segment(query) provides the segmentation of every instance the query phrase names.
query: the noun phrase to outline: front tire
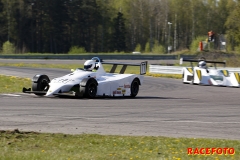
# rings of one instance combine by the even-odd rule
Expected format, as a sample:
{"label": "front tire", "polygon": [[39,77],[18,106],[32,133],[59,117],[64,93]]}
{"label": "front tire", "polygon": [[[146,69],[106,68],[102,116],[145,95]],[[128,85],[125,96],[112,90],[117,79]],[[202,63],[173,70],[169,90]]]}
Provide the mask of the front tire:
{"label": "front tire", "polygon": [[[32,85],[32,90],[35,91],[44,91],[48,92],[47,91],[49,88],[50,79],[49,78],[47,75],[42,75],[38,78],[37,82],[33,82]],[[46,93],[34,93],[35,95],[42,96],[46,94]]]}
{"label": "front tire", "polygon": [[139,90],[139,86],[140,84],[138,79],[136,78],[132,81],[131,86],[131,97],[136,97],[137,93],[138,95]]}
{"label": "front tire", "polygon": [[[82,96],[83,94],[83,97],[90,98],[95,98],[97,93],[97,88],[98,84],[96,80],[93,78],[88,78],[90,79],[86,78],[88,79],[83,79],[83,81],[81,81],[87,85],[84,86],[80,84],[80,88],[79,89]],[[88,82],[83,82],[86,81]]]}

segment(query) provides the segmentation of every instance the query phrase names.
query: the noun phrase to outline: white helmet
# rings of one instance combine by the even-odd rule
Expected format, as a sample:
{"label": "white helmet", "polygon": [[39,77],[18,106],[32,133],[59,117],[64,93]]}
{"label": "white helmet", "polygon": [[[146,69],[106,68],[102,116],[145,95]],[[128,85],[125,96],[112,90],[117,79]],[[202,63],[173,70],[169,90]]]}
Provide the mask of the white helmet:
{"label": "white helmet", "polygon": [[205,61],[200,61],[198,65],[200,68],[207,68],[206,63]]}
{"label": "white helmet", "polygon": [[95,60],[87,60],[84,64],[84,69],[87,70],[92,71],[95,67]]}

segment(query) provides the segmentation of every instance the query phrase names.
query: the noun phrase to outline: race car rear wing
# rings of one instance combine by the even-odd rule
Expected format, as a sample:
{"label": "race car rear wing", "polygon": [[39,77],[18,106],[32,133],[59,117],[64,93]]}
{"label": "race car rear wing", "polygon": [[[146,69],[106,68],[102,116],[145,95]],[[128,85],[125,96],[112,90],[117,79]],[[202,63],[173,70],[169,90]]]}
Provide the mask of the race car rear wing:
{"label": "race car rear wing", "polygon": [[126,70],[127,66],[140,66],[140,75],[146,74],[147,70],[147,63],[149,62],[145,61],[140,63],[129,63],[113,62],[107,62],[103,61],[100,63],[105,64],[111,64],[113,65],[110,71],[110,73],[114,73],[118,65],[122,65],[122,67],[119,73],[122,74],[124,74],[125,70]]}
{"label": "race car rear wing", "polygon": [[[223,64],[225,68],[226,64],[226,61],[213,61],[203,60],[207,63],[213,63],[215,68],[216,68],[216,64]],[[191,66],[193,67],[192,62],[198,62],[201,60],[196,60],[188,59],[180,58],[180,65],[182,65],[184,61],[185,62],[191,62]]]}

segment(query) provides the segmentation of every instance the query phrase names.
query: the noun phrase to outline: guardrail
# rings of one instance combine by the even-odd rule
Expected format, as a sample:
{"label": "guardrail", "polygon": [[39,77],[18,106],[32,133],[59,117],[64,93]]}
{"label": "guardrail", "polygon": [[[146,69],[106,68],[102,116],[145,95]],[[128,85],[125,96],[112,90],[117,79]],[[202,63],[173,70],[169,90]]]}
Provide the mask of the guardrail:
{"label": "guardrail", "polygon": [[[150,65],[149,68],[149,72],[152,73],[167,74],[182,74],[183,70],[183,67],[181,66],[168,66],[154,65]],[[228,67],[222,68],[223,67],[219,67],[216,69],[228,70],[230,72],[239,72],[240,74],[240,68],[232,68]],[[214,69],[214,67],[209,67],[209,69]]]}
{"label": "guardrail", "polygon": [[[144,55],[128,54],[130,55],[123,54],[125,55],[117,54],[101,54],[97,53],[95,54],[78,55],[60,54],[51,54],[53,55],[48,54],[30,55],[23,55],[19,54],[13,55],[1,55],[0,53],[0,58],[5,59],[68,59],[81,60],[90,59],[95,56],[96,56],[102,59],[106,60],[175,60],[179,59],[180,55]],[[192,59],[196,57],[195,55],[181,55],[181,57],[188,59]]]}
{"label": "guardrail", "polygon": [[182,68],[184,67],[176,66],[168,66],[154,65],[150,65],[149,67],[149,71],[150,73],[154,73],[169,74],[182,74]]}

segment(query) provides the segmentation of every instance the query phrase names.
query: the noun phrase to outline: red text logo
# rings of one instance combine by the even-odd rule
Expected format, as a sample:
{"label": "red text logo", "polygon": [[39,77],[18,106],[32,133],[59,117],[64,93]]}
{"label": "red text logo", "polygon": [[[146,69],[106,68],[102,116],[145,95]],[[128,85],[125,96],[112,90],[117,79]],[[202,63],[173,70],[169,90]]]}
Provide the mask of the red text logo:
{"label": "red text logo", "polygon": [[220,155],[224,154],[225,155],[234,155],[235,153],[235,152],[234,148],[187,148],[187,151],[188,155],[213,155],[215,154]]}

